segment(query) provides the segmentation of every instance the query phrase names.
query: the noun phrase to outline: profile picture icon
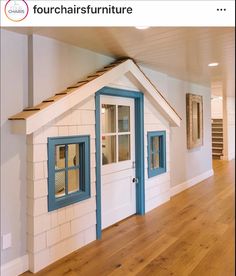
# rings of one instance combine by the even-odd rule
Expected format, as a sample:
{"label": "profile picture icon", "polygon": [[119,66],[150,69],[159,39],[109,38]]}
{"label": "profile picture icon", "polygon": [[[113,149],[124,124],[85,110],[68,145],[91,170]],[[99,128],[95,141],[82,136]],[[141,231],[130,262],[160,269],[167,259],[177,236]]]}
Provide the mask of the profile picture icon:
{"label": "profile picture icon", "polygon": [[23,20],[27,17],[29,10],[28,4],[27,4],[25,0],[10,0],[6,3],[5,8],[5,13],[8,19],[15,22],[19,22]]}

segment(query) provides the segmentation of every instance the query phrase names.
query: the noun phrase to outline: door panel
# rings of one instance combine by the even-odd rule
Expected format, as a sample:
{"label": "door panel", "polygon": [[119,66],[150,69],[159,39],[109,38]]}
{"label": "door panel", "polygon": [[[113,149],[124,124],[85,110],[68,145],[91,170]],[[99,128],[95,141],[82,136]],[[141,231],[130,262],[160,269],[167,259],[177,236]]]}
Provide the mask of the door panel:
{"label": "door panel", "polygon": [[103,229],[135,213],[136,213],[136,187],[132,180],[135,178],[135,142],[134,119],[134,100],[132,99],[107,96],[102,96],[101,99],[101,148],[102,155],[101,158],[102,169],[101,167],[101,183],[102,223],[102,229]]}
{"label": "door panel", "polygon": [[[130,175],[127,177],[125,177],[116,181],[111,182],[103,185],[102,202],[103,202],[102,206],[103,210],[102,215],[102,223],[103,229],[129,216],[135,213],[135,205],[132,205],[131,202],[135,202],[135,193],[133,193],[133,189],[132,185],[126,185],[132,182],[132,176]],[[114,185],[115,187],[115,193],[114,190]]]}

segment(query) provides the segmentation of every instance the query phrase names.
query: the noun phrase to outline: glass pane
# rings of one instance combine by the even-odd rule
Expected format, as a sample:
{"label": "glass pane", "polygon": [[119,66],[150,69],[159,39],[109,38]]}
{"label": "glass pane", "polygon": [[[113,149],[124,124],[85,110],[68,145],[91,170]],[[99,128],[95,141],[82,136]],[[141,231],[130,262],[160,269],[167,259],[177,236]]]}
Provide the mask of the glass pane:
{"label": "glass pane", "polygon": [[102,133],[114,133],[116,130],[116,106],[114,105],[102,104],[101,118],[102,122]]}
{"label": "glass pane", "polygon": [[79,170],[77,169],[71,169],[73,170],[68,170],[68,193],[70,193],[77,192],[79,189],[80,184],[79,177]]}
{"label": "glass pane", "polygon": [[116,136],[102,136],[102,164],[104,165],[116,162]]}
{"label": "glass pane", "polygon": [[131,160],[130,159],[130,135],[119,135],[118,139],[119,147],[119,161]]}
{"label": "glass pane", "polygon": [[62,172],[56,172],[55,175],[55,195],[56,197],[60,197],[65,195],[65,171],[60,171]]}
{"label": "glass pane", "polygon": [[159,136],[154,136],[156,137],[152,137],[151,141],[152,145],[152,152],[154,153],[158,153],[159,152],[159,148],[160,138]]}
{"label": "glass pane", "polygon": [[192,133],[193,141],[196,142],[199,138],[200,140],[200,104],[198,102],[194,101],[192,103]]}
{"label": "glass pane", "polygon": [[151,156],[151,169],[156,169],[160,167],[159,161],[160,163],[159,157],[159,153],[153,153]]}
{"label": "glass pane", "polygon": [[121,132],[129,132],[130,130],[130,107],[128,106],[118,106],[118,131]]}
{"label": "glass pane", "polygon": [[77,144],[69,144],[68,147],[68,167],[70,167],[77,166],[79,163],[79,145]]}
{"label": "glass pane", "polygon": [[55,146],[55,168],[58,169],[65,168],[65,145],[59,145]]}

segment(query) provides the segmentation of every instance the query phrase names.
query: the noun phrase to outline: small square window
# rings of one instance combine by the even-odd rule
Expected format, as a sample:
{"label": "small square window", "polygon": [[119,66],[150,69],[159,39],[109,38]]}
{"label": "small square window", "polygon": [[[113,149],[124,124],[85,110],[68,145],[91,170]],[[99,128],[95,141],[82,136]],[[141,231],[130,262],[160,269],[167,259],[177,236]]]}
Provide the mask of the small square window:
{"label": "small square window", "polygon": [[149,178],[160,174],[166,172],[166,132],[164,131],[154,131],[152,132],[148,132],[148,176]]}
{"label": "small square window", "polygon": [[70,137],[64,137],[48,138],[48,191],[49,189],[48,198],[48,206],[49,212],[53,210],[81,201],[90,197],[90,136],[72,136]]}

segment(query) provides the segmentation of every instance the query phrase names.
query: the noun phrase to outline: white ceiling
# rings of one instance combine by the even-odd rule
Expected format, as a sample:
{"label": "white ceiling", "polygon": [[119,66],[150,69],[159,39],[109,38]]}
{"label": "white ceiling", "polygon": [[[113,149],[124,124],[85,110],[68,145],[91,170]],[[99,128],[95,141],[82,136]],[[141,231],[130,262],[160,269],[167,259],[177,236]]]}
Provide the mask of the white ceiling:
{"label": "white ceiling", "polygon": [[[19,28],[15,31],[26,32],[29,34],[33,33],[54,38],[61,41],[104,54],[116,57],[130,57],[135,59],[138,63],[178,78],[209,86],[213,83],[227,83],[227,87],[231,83],[232,88],[227,93],[234,94],[235,70],[235,39],[234,28],[216,27],[212,28],[204,27],[152,27],[146,30],[140,30],[130,27],[103,27],[90,27],[54,28],[48,27],[46,28]],[[210,62],[218,62],[220,66],[212,68],[207,67]]]}

